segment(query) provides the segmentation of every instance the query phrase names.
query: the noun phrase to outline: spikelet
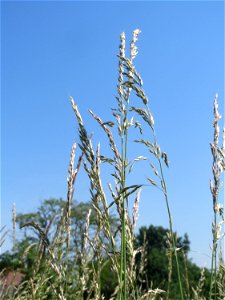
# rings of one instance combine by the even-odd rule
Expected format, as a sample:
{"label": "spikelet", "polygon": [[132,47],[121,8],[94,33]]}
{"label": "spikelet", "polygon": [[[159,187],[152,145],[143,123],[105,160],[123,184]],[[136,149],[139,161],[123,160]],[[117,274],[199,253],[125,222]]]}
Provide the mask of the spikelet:
{"label": "spikelet", "polygon": [[133,231],[136,226],[137,220],[139,216],[138,213],[139,205],[140,197],[141,189],[139,189],[136,194],[136,196],[133,207],[133,214],[132,212],[133,224],[132,223]]}

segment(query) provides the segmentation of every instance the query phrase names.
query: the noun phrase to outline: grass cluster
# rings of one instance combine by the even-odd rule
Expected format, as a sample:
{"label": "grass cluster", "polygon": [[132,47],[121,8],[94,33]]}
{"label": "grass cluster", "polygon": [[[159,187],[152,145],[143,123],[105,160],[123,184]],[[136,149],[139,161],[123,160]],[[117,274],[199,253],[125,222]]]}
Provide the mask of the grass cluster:
{"label": "grass cluster", "polygon": [[[33,228],[38,234],[40,238],[38,245],[31,244],[23,255],[27,255],[34,246],[36,250],[36,258],[30,278],[24,281],[18,286],[13,288],[1,282],[0,299],[15,299],[19,300],[36,299],[57,299],[64,300],[75,299],[79,300],[88,299],[132,300],[143,299],[181,299],[199,299],[220,300],[225,299],[225,269],[222,254],[223,225],[224,221],[223,207],[219,200],[219,191],[221,187],[221,176],[225,168],[225,131],[223,131],[223,143],[220,147],[218,101],[216,95],[214,103],[214,137],[211,147],[213,159],[213,179],[210,183],[213,202],[214,221],[212,227],[213,238],[210,288],[207,299],[202,294],[205,278],[203,270],[196,286],[190,286],[184,266],[180,264],[179,256],[182,251],[178,246],[177,238],[173,230],[173,225],[166,182],[163,169],[169,167],[168,155],[161,150],[156,134],[153,115],[148,104],[148,99],[143,88],[143,82],[133,63],[138,52],[136,44],[141,30],[133,30],[133,35],[127,50],[125,46],[125,34],[121,33],[120,40],[116,107],[112,109],[112,120],[105,122],[91,110],[90,114],[102,129],[107,138],[111,153],[107,158],[101,151],[100,142],[95,148],[93,142],[94,136],[87,131],[77,105],[71,97],[71,103],[78,125],[79,143],[72,146],[68,175],[68,183],[67,204],[63,207],[55,231],[49,239],[49,233],[53,221],[44,229],[32,220],[23,224],[24,228]],[[147,244],[143,243],[142,247],[136,247],[134,231],[138,216],[138,208],[142,189],[149,185],[153,186],[161,191],[168,214],[169,231],[167,236],[168,254],[168,282],[166,290],[161,290],[156,286],[152,286],[151,280],[145,276],[146,254]],[[89,180],[90,198],[92,205],[86,216],[86,221],[82,229],[80,244],[76,247],[71,243],[73,227],[71,220],[71,211],[76,179],[80,168],[84,168]],[[135,172],[132,167],[140,161],[146,161],[146,166],[152,169],[153,178],[147,178],[142,184],[130,183],[128,177],[131,172]],[[114,290],[109,297],[105,295],[102,288],[102,274],[106,267],[109,271],[108,276],[114,280]],[[130,141],[135,130],[135,137],[134,142],[148,156],[139,156],[129,161]],[[102,164],[108,165],[112,180],[106,187],[102,180],[101,169]],[[179,291],[175,298],[171,298],[170,289],[172,277],[172,270],[175,270]],[[112,224],[111,217],[112,212],[117,214],[118,226]],[[93,215],[95,220],[95,229],[90,229],[90,219]],[[76,161],[74,152],[80,152]],[[16,214],[14,210],[13,217],[15,224]],[[80,193],[77,186],[75,192]]]}

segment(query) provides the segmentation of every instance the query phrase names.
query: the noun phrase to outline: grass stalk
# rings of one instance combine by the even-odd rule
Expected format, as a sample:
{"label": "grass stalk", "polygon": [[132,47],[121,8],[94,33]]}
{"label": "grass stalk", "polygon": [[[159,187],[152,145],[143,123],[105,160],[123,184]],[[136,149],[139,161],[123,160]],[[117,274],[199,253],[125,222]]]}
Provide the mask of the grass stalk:
{"label": "grass stalk", "polygon": [[[169,219],[169,225],[172,243],[172,246],[175,258],[177,274],[178,278],[180,294],[181,300],[184,300],[184,294],[182,282],[181,277],[180,268],[177,254],[177,250],[175,238],[173,231],[173,228],[172,217],[169,202],[167,188],[166,182],[164,176],[163,168],[162,165],[161,156],[157,155],[156,154],[157,161],[158,159],[160,173],[161,183],[162,188],[165,199],[168,217]],[[153,132],[154,142],[156,146],[157,144],[157,142],[155,130],[153,126],[151,126],[152,132]],[[151,120],[151,114],[147,105],[146,104],[146,108],[148,113],[149,120]]]}
{"label": "grass stalk", "polygon": [[167,211],[169,219],[169,225],[171,234],[172,242],[173,249],[175,257],[176,265],[177,272],[179,284],[180,294],[181,299],[184,300],[184,295],[182,283],[181,279],[180,268],[177,254],[175,237],[174,236],[173,231],[172,218],[169,203],[167,190],[166,183],[164,177],[162,166],[161,159],[159,159],[160,172],[162,180],[162,184],[164,187],[164,194],[166,203]]}
{"label": "grass stalk", "polygon": [[[126,253],[126,201],[126,194],[124,191],[121,196],[122,196],[122,223],[121,244],[121,251],[120,272],[120,285],[121,289],[120,292],[120,296],[121,300],[126,300],[126,286],[127,282],[126,269],[126,258],[127,260]],[[126,125],[121,128],[123,128],[121,138],[121,146],[122,156],[121,154],[122,159],[121,186],[121,190],[124,190],[126,187],[126,172],[127,150],[127,139],[128,134],[127,127]],[[124,113],[123,120],[123,124],[127,124],[127,105]]]}
{"label": "grass stalk", "polygon": [[[129,99],[130,91],[132,90],[136,93],[137,97],[141,99],[146,109],[139,108],[132,106],[131,110],[137,113],[151,128],[153,135],[154,144],[149,143],[148,141],[144,141],[144,144],[150,147],[150,152],[154,154],[158,161],[160,171],[158,176],[161,180],[161,184],[162,190],[164,194],[169,220],[169,224],[171,235],[173,251],[175,256],[176,266],[179,284],[180,294],[181,300],[184,300],[184,295],[177,253],[176,244],[175,238],[173,232],[172,218],[169,203],[167,189],[163,171],[161,159],[164,154],[164,160],[167,165],[167,157],[165,153],[162,154],[156,140],[156,136],[154,126],[154,120],[148,106],[148,100],[142,88],[142,80],[140,76],[133,65],[133,60],[137,54],[137,48],[135,43],[140,32],[138,29],[133,32],[133,38],[130,45],[131,54],[129,59],[126,58],[125,55],[120,54],[121,65],[124,65],[127,71],[126,75],[128,80],[122,83],[123,89],[123,93],[126,86],[126,92],[124,97],[125,103],[125,109],[122,110],[123,116],[122,120],[124,125],[125,123],[126,125],[124,130],[122,125],[122,137],[121,138],[122,142],[122,151],[125,151],[126,149],[123,150],[124,145],[126,148],[126,143],[124,143],[124,138],[127,139],[127,134],[126,130],[127,122],[127,115]],[[122,164],[124,168],[124,159],[126,159],[126,152],[122,152]],[[123,238],[122,234],[122,245],[121,249],[125,250],[124,249]],[[123,176],[122,185],[124,186],[125,181],[124,174]],[[152,182],[153,185],[158,186],[153,181]],[[139,140],[139,142],[143,143],[143,140]],[[124,79],[120,76],[121,81]],[[122,265],[122,258],[121,263]]]}
{"label": "grass stalk", "polygon": [[[217,257],[217,239],[216,234],[213,233],[213,243],[212,254],[211,263],[211,267],[210,274],[211,272],[210,279],[210,297],[209,299],[211,300],[213,296],[213,292],[214,294],[214,300],[216,300],[216,288],[217,270],[217,261],[216,263]],[[214,211],[214,222],[213,224],[215,231],[217,227],[217,214],[215,210]],[[213,196],[213,203],[217,203],[217,197]],[[214,288],[214,293],[213,291]],[[214,205],[215,207],[215,204]]]}

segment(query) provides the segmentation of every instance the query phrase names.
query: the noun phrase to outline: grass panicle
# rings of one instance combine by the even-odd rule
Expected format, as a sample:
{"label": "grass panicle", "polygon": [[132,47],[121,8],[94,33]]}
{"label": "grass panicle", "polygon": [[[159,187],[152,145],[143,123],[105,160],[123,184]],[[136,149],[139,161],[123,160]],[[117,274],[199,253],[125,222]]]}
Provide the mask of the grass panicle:
{"label": "grass panicle", "polygon": [[217,284],[218,258],[218,244],[222,237],[222,227],[224,223],[223,206],[219,201],[219,193],[222,186],[221,176],[224,171],[224,163],[225,159],[224,150],[224,130],[223,133],[223,138],[222,144],[221,148],[219,139],[220,135],[220,128],[219,123],[221,116],[218,110],[218,95],[216,95],[214,99],[214,120],[213,124],[214,128],[213,142],[210,144],[213,160],[212,170],[213,176],[213,180],[210,180],[210,188],[212,196],[213,204],[213,209],[214,217],[212,225],[212,230],[213,240],[212,249],[211,270],[210,291],[209,300],[218,298]]}
{"label": "grass panicle", "polygon": [[[141,76],[134,65],[134,61],[138,53],[137,42],[141,31],[137,29],[133,31],[130,43],[127,43],[125,33],[121,33],[118,58],[117,94],[115,98],[115,106],[112,110],[112,119],[106,122],[91,110],[88,112],[102,130],[108,141],[109,153],[104,154],[106,147],[99,142],[95,143],[95,135],[89,133],[84,123],[76,102],[70,97],[71,104],[78,127],[78,141],[73,144],[70,154],[67,183],[67,198],[63,205],[43,224],[32,220],[24,222],[21,227],[31,229],[38,238],[23,251],[22,260],[29,262],[29,255],[33,253],[35,258],[32,267],[32,274],[28,274],[21,284],[8,286],[4,280],[5,269],[1,272],[0,291],[0,299],[19,300],[37,299],[80,300],[206,300],[205,292],[209,271],[203,268],[194,286],[191,281],[189,268],[191,263],[188,259],[186,250],[180,247],[181,242],[174,232],[168,193],[164,170],[169,167],[169,159],[166,152],[162,151],[157,138],[155,122],[143,84]],[[214,218],[212,228],[213,240],[211,273],[207,300],[225,300],[225,272],[222,241],[224,237],[224,208],[218,199],[221,186],[221,177],[225,167],[225,127],[223,131],[222,143],[220,147],[220,131],[219,122],[221,117],[218,110],[218,96],[214,100],[214,137],[210,145],[213,158],[213,180],[209,181],[213,202],[213,210]],[[165,240],[160,240],[165,250],[165,263],[168,267],[164,284],[157,286],[148,273],[148,264],[155,265],[148,251],[153,249],[147,231],[143,231],[142,245],[138,244],[138,238],[135,234],[139,212],[141,191],[149,186],[157,188],[163,195],[168,216],[169,226]],[[80,220],[73,217],[79,214],[79,206],[74,205],[73,199],[79,194],[79,188],[75,187],[80,169],[86,174],[88,181],[87,188],[91,205],[87,210],[81,210]],[[146,179],[139,177],[141,182],[136,182],[135,176],[128,176],[132,173],[135,175],[135,166],[140,163],[145,164],[149,171]],[[17,218],[15,207],[13,205],[13,244],[16,248],[16,238],[15,234]],[[131,157],[130,149],[134,146],[140,151],[137,156]],[[0,245],[4,242],[6,231],[2,227]],[[173,289],[176,284],[177,295],[173,296]],[[105,170],[109,171],[109,180],[105,174]]]}

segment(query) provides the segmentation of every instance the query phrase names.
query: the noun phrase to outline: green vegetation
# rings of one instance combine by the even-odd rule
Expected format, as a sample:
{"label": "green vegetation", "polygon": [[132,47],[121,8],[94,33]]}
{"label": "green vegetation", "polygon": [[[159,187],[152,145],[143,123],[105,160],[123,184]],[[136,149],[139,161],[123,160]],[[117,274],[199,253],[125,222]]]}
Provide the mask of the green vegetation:
{"label": "green vegetation", "polygon": [[[223,208],[219,201],[220,177],[225,168],[225,130],[223,136],[223,145],[219,146],[219,116],[217,97],[214,102],[214,140],[211,146],[213,157],[213,181],[210,185],[213,198],[214,221],[213,226],[212,270],[200,269],[188,259],[190,243],[187,235],[180,237],[174,232],[164,169],[169,167],[167,154],[161,149],[157,140],[153,116],[148,104],[148,99],[144,91],[142,80],[133,63],[138,52],[136,44],[141,30],[134,30],[129,49],[129,55],[126,55],[124,32],[120,38],[119,69],[116,102],[116,107],[112,109],[112,120],[105,122],[90,110],[91,116],[95,119],[107,137],[111,154],[106,156],[101,153],[100,142],[95,148],[93,141],[95,137],[87,131],[77,105],[71,97],[71,104],[78,124],[79,142],[72,147],[68,173],[68,191],[66,201],[59,199],[50,199],[43,202],[36,213],[16,215],[15,208],[13,212],[14,244],[12,251],[3,254],[0,258],[0,265],[2,272],[0,299],[13,299],[17,300],[38,299],[82,300],[90,299],[101,300],[105,299],[116,300],[158,299],[175,300],[191,299],[202,300],[206,299],[222,300],[225,296],[225,270],[222,254],[222,244]],[[138,208],[142,189],[152,185],[162,192],[168,214],[168,229],[153,226],[141,227],[135,236],[135,230],[138,214]],[[88,177],[90,196],[89,202],[74,204],[73,197],[77,175],[82,166]],[[132,182],[128,176],[139,161],[145,162],[153,176],[140,183]],[[21,284],[7,286],[5,278],[8,270],[21,271],[25,276]],[[140,148],[144,155],[129,159],[129,148],[133,143]],[[102,163],[107,166],[112,179],[111,183],[106,184],[101,175]],[[15,232],[15,222],[23,229],[23,237],[17,240]],[[75,151],[80,152],[76,162]]]}
{"label": "green vegetation", "polygon": [[[171,299],[179,299],[179,286],[176,273],[175,262],[172,263],[171,276],[170,282],[168,278],[170,247],[168,238],[169,234],[169,230],[151,225],[148,227],[141,227],[136,235],[135,244],[136,249],[145,247],[145,266],[143,272],[136,274],[137,280],[137,288],[141,288],[143,292],[147,292],[150,284],[168,292]],[[0,270],[18,270],[25,275],[24,280],[31,280],[33,275],[33,270],[38,252],[36,247],[29,247],[33,244],[37,244],[40,238],[37,232],[33,231],[29,231],[25,228],[23,237],[17,241],[12,252],[3,253],[0,257]],[[56,214],[60,214],[61,209],[66,205],[66,201],[59,199],[50,199],[44,201],[37,212],[28,214],[19,214],[17,217],[17,222],[21,227],[29,220],[35,222],[46,229],[51,221],[52,230],[57,224]],[[185,276],[187,276],[189,285],[196,286],[201,278],[201,269],[190,261],[187,256],[190,246],[190,242],[186,233],[183,237],[177,237],[177,246],[181,249],[179,259],[181,268],[184,275],[183,281],[186,285]],[[75,224],[76,230],[71,233],[74,238],[71,242],[70,254],[81,246],[82,242],[82,232],[84,232],[86,215],[91,207],[91,202],[87,203],[75,203],[71,210],[71,224]],[[104,294],[106,299],[110,299],[117,285],[117,277],[111,272],[112,267],[111,263],[105,256],[103,268],[100,275],[101,289],[101,293]],[[206,296],[209,291],[209,284],[210,274],[208,270],[204,270],[205,281],[202,287],[202,295]],[[138,253],[136,259],[137,270],[142,269],[141,255]],[[96,225],[94,215],[90,219],[89,230],[95,230]],[[185,286],[185,298],[190,299],[190,292],[192,297],[194,296],[193,292],[189,290],[189,286]],[[115,231],[119,221],[112,216],[110,222],[115,224]],[[40,270],[45,273],[44,261]],[[51,240],[51,232],[48,232],[48,239]],[[73,261],[69,259],[69,265]],[[26,248],[30,248],[28,252]]]}
{"label": "green vegetation", "polygon": [[[155,227],[152,225],[147,228],[145,227],[141,227],[137,236],[136,237],[136,241],[137,247],[142,247],[146,242],[146,258],[145,275],[147,279],[146,282],[152,282],[153,286],[156,286],[163,290],[167,291],[167,299],[180,299],[179,292],[179,283],[177,280],[177,276],[176,263],[172,257],[171,241],[169,239],[170,231],[161,227]],[[188,258],[188,253],[190,249],[190,242],[186,233],[183,237],[177,237],[174,232],[174,238],[176,238],[177,246],[180,250],[178,252],[178,259],[181,272],[185,299],[194,299],[194,291],[192,291],[191,287],[195,287],[198,283],[201,277],[201,271],[203,271]],[[209,291],[209,272],[206,268],[204,271],[205,280],[200,293],[205,297]],[[138,259],[138,264],[140,263]]]}

